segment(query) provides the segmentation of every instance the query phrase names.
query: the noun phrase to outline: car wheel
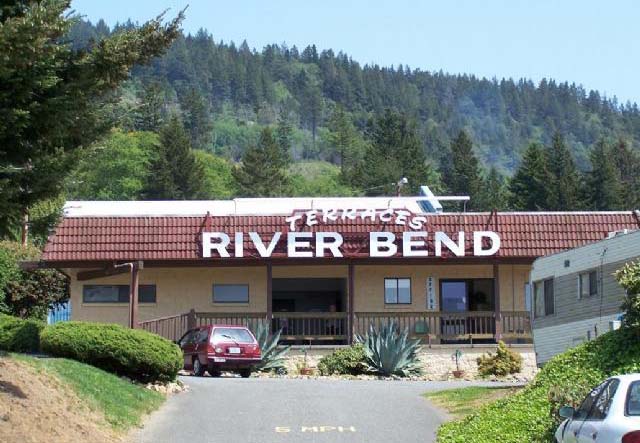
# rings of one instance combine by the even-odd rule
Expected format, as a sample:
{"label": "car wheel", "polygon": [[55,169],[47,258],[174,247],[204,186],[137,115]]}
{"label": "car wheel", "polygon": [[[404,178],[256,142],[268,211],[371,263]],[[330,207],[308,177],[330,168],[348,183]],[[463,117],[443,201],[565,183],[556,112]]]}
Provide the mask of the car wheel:
{"label": "car wheel", "polygon": [[205,371],[205,367],[201,364],[198,358],[194,358],[193,363],[193,374],[198,377],[203,376]]}
{"label": "car wheel", "polygon": [[251,374],[251,369],[243,369],[239,371],[240,376],[243,378],[249,378]]}

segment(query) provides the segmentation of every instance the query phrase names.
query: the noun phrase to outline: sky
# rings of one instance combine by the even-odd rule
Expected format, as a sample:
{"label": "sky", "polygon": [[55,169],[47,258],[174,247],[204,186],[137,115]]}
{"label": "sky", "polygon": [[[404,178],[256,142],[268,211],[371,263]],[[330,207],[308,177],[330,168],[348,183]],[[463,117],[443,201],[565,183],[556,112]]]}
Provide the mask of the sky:
{"label": "sky", "polygon": [[208,30],[215,39],[240,43],[244,40],[259,50],[267,44],[284,42],[302,48],[314,42],[318,48],[345,52],[361,63],[374,63],[387,66],[400,64],[425,70],[473,74],[481,77],[542,79],[549,78],[583,85],[587,89],[596,89],[610,97],[616,96],[621,103],[628,101],[640,103],[640,0],[441,0],[437,2],[429,0],[314,0],[226,0],[72,0],[72,9],[94,22],[101,18],[110,25],[130,19],[142,23],[167,9],[169,18],[188,5],[183,30],[194,33],[201,28]]}

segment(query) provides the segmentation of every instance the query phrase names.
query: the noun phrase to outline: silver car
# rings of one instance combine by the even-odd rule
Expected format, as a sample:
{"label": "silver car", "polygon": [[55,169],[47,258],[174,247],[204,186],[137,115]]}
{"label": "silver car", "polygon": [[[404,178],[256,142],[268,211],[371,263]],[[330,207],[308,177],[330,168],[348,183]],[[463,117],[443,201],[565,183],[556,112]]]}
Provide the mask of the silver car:
{"label": "silver car", "polygon": [[609,378],[590,392],[577,409],[567,406],[562,407],[559,413],[561,417],[565,418],[555,433],[556,443],[640,443],[640,374],[628,374]]}

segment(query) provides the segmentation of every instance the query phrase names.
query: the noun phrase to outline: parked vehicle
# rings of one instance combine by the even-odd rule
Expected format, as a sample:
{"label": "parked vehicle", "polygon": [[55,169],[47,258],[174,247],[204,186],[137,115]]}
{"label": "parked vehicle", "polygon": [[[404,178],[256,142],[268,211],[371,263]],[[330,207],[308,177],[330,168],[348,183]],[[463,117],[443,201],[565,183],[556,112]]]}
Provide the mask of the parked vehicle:
{"label": "parked vehicle", "polygon": [[249,377],[254,366],[261,361],[261,352],[258,342],[250,330],[243,326],[221,325],[208,325],[189,330],[177,342],[183,352],[184,360],[184,369],[192,371],[195,376],[202,376],[207,370],[212,377],[220,376],[222,371],[230,371],[237,372],[244,378]]}
{"label": "parked vehicle", "polygon": [[611,377],[590,392],[577,409],[567,406],[561,408],[559,414],[565,419],[556,431],[555,438],[557,443],[640,443],[640,374],[630,374]]}

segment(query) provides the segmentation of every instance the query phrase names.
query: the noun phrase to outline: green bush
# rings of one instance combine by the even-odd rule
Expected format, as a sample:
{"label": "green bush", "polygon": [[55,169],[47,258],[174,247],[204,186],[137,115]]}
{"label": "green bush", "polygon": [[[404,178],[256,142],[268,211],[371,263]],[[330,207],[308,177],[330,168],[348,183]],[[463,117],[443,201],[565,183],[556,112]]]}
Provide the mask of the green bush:
{"label": "green bush", "polygon": [[420,339],[409,339],[408,327],[401,331],[395,322],[390,322],[377,329],[371,323],[366,337],[358,336],[357,341],[363,345],[365,356],[365,361],[370,371],[386,376],[393,375],[404,377],[421,373],[418,353],[420,346]]}
{"label": "green bush", "polygon": [[367,368],[365,362],[365,352],[362,344],[358,343],[351,346],[339,349],[330,354],[323,356],[320,360],[317,367],[322,375],[342,374],[349,375],[357,375],[366,372]]}
{"label": "green bush", "polygon": [[44,323],[33,320],[25,320],[0,313],[0,350],[19,352],[38,352],[40,345],[40,332],[45,327]]}
{"label": "green bush", "polygon": [[611,375],[634,372],[640,372],[640,330],[636,328],[623,328],[603,335],[597,339],[583,344],[555,357],[548,362],[536,377],[526,388],[512,396],[486,406],[460,421],[445,424],[439,429],[438,438],[439,443],[493,443],[550,442],[560,420],[557,414],[558,408],[564,404],[576,405],[592,388]]}
{"label": "green bush", "polygon": [[53,269],[20,270],[19,262],[25,260],[38,260],[42,252],[37,248],[30,245],[24,246],[17,242],[0,241],[0,312],[23,318],[30,318],[45,319],[49,308],[68,300],[69,294],[69,279],[62,273]]}
{"label": "green bush", "polygon": [[70,321],[58,323],[45,329],[41,335],[41,346],[43,351],[57,357],[64,357],[87,363],[105,370],[143,382],[173,380],[183,365],[183,357],[179,348],[173,343],[157,335],[145,331],[128,329],[119,325]]}
{"label": "green bush", "polygon": [[499,341],[496,354],[489,353],[478,358],[477,357],[478,370],[479,374],[483,376],[496,375],[494,376],[502,377],[511,374],[519,373],[522,368],[522,356],[519,354],[510,350],[503,341]]}

